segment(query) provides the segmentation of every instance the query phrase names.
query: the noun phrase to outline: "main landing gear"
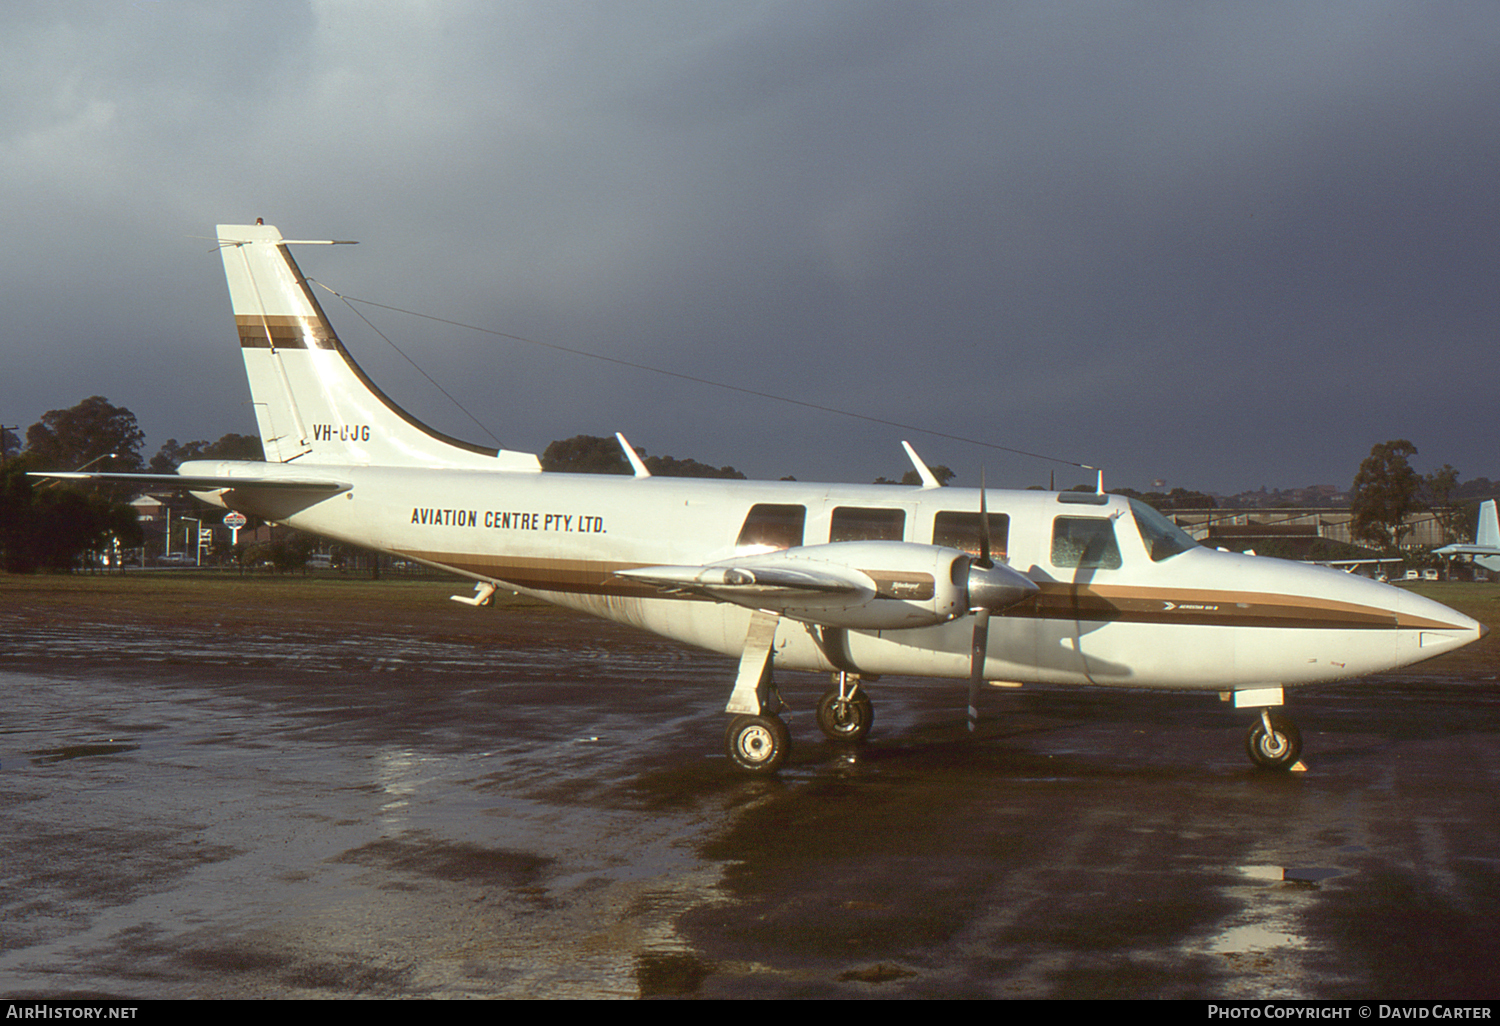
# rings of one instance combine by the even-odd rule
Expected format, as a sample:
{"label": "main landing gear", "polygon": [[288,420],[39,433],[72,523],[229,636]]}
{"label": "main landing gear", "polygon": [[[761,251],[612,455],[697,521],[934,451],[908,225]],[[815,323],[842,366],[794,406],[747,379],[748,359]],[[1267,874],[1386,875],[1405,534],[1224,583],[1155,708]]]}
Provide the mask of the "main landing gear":
{"label": "main landing gear", "polygon": [[726,733],[726,750],[731,760],[742,769],[757,774],[773,774],[785,761],[790,747],[790,735],[787,727],[779,715],[773,713],[766,715],[738,715],[731,720]]}
{"label": "main landing gear", "polygon": [[[778,713],[782,705],[774,683],[772,649],[779,614],[758,610],[751,618],[735,684],[725,711],[732,716],[726,732],[726,754],[738,768],[759,775],[772,774],[785,763],[790,745],[790,732]],[[861,689],[859,676],[841,671],[834,677],[835,685],[818,703],[816,718],[825,736],[836,741],[861,741],[866,737],[873,722],[873,705]]]}
{"label": "main landing gear", "polygon": [[[732,717],[726,732],[726,754],[740,769],[757,774],[772,774],[784,764],[790,747],[790,731],[778,713],[781,704],[772,682],[767,680],[759,691],[763,698],[760,711],[753,714],[743,713]],[[822,696],[815,711],[818,725],[828,739],[841,742],[861,742],[867,737],[874,720],[873,704],[861,687],[859,677],[840,672],[834,676],[837,685]]]}
{"label": "main landing gear", "polygon": [[772,668],[772,647],[779,614],[757,610],[751,618],[735,684],[725,711],[732,715],[726,734],[726,752],[731,761],[743,770],[760,775],[775,773],[786,760],[790,745],[790,733],[778,714],[781,704],[774,682]]}
{"label": "main landing gear", "polygon": [[1262,768],[1285,771],[1294,767],[1299,760],[1302,747],[1302,741],[1299,729],[1286,715],[1263,707],[1258,720],[1253,723],[1247,735],[1246,743],[1249,756],[1254,763]]}

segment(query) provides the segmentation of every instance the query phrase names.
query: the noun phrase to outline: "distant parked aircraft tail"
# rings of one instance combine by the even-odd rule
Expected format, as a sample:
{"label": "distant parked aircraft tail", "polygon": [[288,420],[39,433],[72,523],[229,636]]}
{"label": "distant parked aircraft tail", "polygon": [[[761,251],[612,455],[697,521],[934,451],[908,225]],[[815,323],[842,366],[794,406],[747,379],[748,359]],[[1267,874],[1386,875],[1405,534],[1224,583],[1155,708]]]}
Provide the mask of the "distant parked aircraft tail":
{"label": "distant parked aircraft tail", "polygon": [[1500,515],[1497,515],[1497,504],[1494,499],[1481,503],[1475,545],[1500,549]]}

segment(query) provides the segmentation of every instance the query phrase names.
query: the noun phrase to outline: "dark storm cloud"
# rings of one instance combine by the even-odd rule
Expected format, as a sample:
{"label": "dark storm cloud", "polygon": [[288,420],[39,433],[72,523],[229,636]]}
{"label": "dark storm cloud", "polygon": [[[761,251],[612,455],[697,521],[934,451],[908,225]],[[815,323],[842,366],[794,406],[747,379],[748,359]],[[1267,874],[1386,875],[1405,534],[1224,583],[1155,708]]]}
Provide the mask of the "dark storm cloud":
{"label": "dark storm cloud", "polygon": [[[27,425],[45,410],[100,392],[138,412],[153,441],[250,430],[217,261],[207,237],[214,223],[264,216],[290,236],[360,238],[361,247],[300,253],[308,273],[349,294],[953,434],[1104,465],[1115,484],[1142,486],[1153,477],[1208,489],[1348,481],[1371,443],[1406,434],[1427,460],[1494,477],[1489,368],[1497,264],[1495,7],[1485,4],[558,3],[197,5],[141,2],[9,6],[0,17],[6,107],[0,113],[7,365],[0,420]],[[511,446],[538,449],[557,436],[622,430],[644,447],[765,473],[864,478],[901,470],[901,432],[364,310]],[[335,298],[328,312],[387,389],[447,431],[476,432]],[[929,459],[1014,484],[1043,480],[1049,467],[946,440],[912,437]]]}

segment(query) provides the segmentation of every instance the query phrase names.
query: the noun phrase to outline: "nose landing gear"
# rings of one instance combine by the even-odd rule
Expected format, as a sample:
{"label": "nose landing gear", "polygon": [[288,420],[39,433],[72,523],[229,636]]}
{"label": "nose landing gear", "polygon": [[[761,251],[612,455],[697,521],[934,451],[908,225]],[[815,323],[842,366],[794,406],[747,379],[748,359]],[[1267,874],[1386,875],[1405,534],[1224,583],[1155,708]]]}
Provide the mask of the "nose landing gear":
{"label": "nose landing gear", "polygon": [[816,716],[818,725],[827,738],[834,741],[859,742],[866,738],[873,724],[873,703],[861,688],[859,678],[841,671],[836,676],[839,685],[824,694],[817,705]]}
{"label": "nose landing gear", "polygon": [[1246,739],[1247,751],[1251,760],[1262,768],[1285,771],[1294,767],[1299,759],[1302,747],[1302,741],[1299,729],[1289,718],[1268,708],[1262,708],[1259,719],[1251,726]]}

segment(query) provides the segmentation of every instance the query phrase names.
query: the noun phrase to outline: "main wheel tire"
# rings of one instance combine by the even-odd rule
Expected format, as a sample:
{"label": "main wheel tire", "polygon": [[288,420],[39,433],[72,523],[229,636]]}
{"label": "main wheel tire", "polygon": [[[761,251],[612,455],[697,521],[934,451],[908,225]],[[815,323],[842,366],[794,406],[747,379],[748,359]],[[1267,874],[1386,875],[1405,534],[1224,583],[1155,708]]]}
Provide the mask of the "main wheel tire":
{"label": "main wheel tire", "polygon": [[757,774],[774,773],[786,760],[790,744],[789,731],[780,717],[774,715],[740,715],[731,720],[726,733],[726,750],[731,760],[742,769]]}
{"label": "main wheel tire", "polygon": [[827,738],[836,741],[859,742],[865,739],[873,724],[873,704],[861,690],[852,697],[841,700],[837,688],[823,695],[817,706],[816,717],[818,725]]}
{"label": "main wheel tire", "polygon": [[1279,713],[1271,712],[1268,716],[1273,731],[1267,733],[1264,723],[1259,719],[1253,723],[1247,736],[1247,750],[1250,758],[1257,765],[1263,768],[1278,770],[1288,770],[1297,763],[1302,747],[1302,741],[1299,729],[1290,719]]}

